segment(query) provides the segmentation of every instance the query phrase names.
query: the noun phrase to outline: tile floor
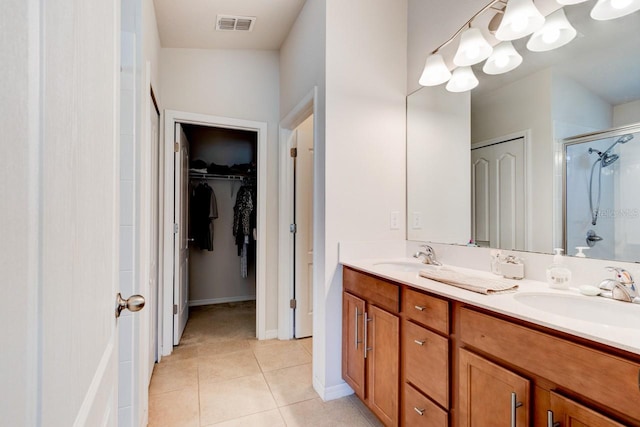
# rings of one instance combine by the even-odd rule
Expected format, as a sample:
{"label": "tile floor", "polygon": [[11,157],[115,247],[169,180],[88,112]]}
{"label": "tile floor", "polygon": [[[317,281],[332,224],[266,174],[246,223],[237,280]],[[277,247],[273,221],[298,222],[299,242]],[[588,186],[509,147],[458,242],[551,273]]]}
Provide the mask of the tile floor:
{"label": "tile floor", "polygon": [[193,308],[180,345],[174,349],[173,354],[156,365],[149,390],[149,427],[251,426],[303,426],[307,427],[340,426],[382,426],[375,417],[354,395],[327,402],[322,401],[311,386],[312,339],[285,341],[271,340],[258,342],[255,338],[255,302],[243,302]]}

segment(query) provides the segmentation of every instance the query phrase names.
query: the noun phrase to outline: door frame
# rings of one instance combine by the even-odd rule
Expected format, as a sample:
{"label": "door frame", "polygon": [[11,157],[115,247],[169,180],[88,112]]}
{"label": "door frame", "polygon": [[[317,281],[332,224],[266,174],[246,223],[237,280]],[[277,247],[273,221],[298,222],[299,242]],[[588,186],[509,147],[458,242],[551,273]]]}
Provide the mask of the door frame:
{"label": "door frame", "polygon": [[524,220],[525,224],[524,247],[524,251],[532,251],[531,247],[533,240],[532,215],[533,202],[532,195],[532,177],[533,169],[532,164],[531,129],[526,129],[491,139],[477,142],[471,144],[471,150],[522,138],[524,145],[524,169],[525,167],[524,182],[525,193],[524,202]]}
{"label": "door frame", "polygon": [[175,123],[190,124],[213,127],[251,131],[256,132],[258,137],[257,149],[258,183],[256,285],[256,333],[259,340],[266,339],[266,205],[267,195],[266,191],[267,169],[267,123],[240,119],[173,110],[164,110],[163,142],[164,150],[164,169],[163,180],[164,184],[163,217],[163,228],[162,239],[164,243],[162,258],[163,277],[161,303],[161,356],[169,356],[173,350],[173,323],[174,249],[173,215],[174,203],[173,184],[174,176],[174,133]]}
{"label": "door frame", "polygon": [[[315,86],[285,117],[279,124],[279,158],[280,162],[279,173],[279,232],[278,236],[279,244],[278,283],[278,339],[287,340],[294,338],[294,312],[290,306],[290,301],[293,297],[293,288],[295,284],[293,259],[294,253],[293,235],[290,231],[290,225],[293,221],[293,206],[294,200],[293,177],[293,164],[290,160],[290,150],[292,146],[292,139],[295,129],[311,115],[314,114],[314,128],[313,133],[314,141],[318,140],[317,131],[318,133],[317,116],[313,113],[318,110],[317,102],[318,96],[318,90]],[[315,314],[316,299],[314,297],[313,302]],[[314,214],[314,230],[317,217]],[[315,178],[314,180],[314,202],[315,198]],[[316,283],[311,286],[315,289]],[[314,260],[316,255],[314,250]]]}

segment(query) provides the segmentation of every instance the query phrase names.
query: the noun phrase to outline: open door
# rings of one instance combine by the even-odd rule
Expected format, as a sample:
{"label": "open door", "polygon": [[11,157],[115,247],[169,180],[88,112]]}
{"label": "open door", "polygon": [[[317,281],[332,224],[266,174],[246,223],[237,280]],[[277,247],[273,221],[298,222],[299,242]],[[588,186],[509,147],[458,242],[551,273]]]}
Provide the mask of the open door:
{"label": "open door", "polygon": [[313,165],[314,150],[313,129],[313,114],[303,122],[296,130],[296,142],[294,162],[294,221],[296,225],[295,241],[294,245],[295,285],[294,298],[296,302],[295,306],[294,337],[301,338],[312,336],[313,296]]}
{"label": "open door", "polygon": [[119,333],[124,317],[116,319],[116,297],[119,291],[120,223],[119,183],[120,179],[119,79],[120,5],[113,1],[88,0],[67,2],[10,2],[3,12],[0,24],[11,36],[0,41],[0,49],[10,56],[2,64],[6,71],[0,108],[3,113],[3,145],[0,168],[3,172],[2,189],[3,211],[0,280],[5,298],[1,317],[3,327],[1,359],[3,366],[0,384],[0,424],[16,426],[118,426]]}
{"label": "open door", "polygon": [[175,205],[174,218],[174,253],[175,258],[174,265],[174,323],[173,344],[178,345],[187,322],[189,313],[188,309],[189,275],[188,223],[189,211],[188,199],[189,195],[188,187],[189,153],[189,143],[180,123],[175,123],[175,142],[176,146],[174,177],[174,201]]}

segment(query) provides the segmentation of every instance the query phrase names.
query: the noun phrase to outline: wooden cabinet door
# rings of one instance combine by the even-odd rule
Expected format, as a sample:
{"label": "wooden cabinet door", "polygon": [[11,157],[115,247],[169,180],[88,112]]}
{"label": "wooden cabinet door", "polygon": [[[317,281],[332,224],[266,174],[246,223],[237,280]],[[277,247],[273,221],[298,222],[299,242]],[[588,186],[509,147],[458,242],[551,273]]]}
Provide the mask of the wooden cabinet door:
{"label": "wooden cabinet door", "polygon": [[[460,427],[484,427],[509,426],[524,427],[530,425],[530,381],[506,369],[484,359],[464,349],[460,349],[459,395],[460,405]],[[515,419],[512,421],[512,411],[515,411]],[[515,405],[511,404],[515,392]]]}
{"label": "wooden cabinet door", "polygon": [[368,315],[367,359],[368,377],[367,398],[371,410],[383,421],[386,426],[398,426],[399,404],[399,317],[374,306],[368,305]]}
{"label": "wooden cabinet door", "polygon": [[365,370],[364,341],[365,301],[346,292],[343,292],[343,314],[342,325],[343,329],[342,368],[342,374],[343,378],[361,400],[365,400]]}
{"label": "wooden cabinet door", "polygon": [[554,426],[556,422],[561,427],[623,427],[623,424],[620,424],[601,414],[593,410],[579,404],[556,393],[550,392],[550,403]]}

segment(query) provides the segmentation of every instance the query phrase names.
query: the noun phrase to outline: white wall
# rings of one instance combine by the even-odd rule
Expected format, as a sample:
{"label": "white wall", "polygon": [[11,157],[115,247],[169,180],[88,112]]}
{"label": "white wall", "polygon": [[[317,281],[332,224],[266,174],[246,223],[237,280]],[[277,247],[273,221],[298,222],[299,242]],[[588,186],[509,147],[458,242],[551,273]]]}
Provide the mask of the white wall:
{"label": "white wall", "polygon": [[[408,223],[407,239],[412,240],[466,244],[471,237],[470,152],[470,93],[450,93],[442,86],[425,87],[409,96],[407,100],[407,166]],[[416,215],[420,217],[420,226],[416,227],[413,222]]]}
{"label": "white wall", "polygon": [[[334,0],[327,2],[326,71],[325,186],[325,276],[324,288],[326,309],[325,316],[325,390],[341,383],[341,316],[342,270],[338,264],[338,241],[343,240],[379,239],[384,240],[405,240],[406,196],[406,143],[405,139],[407,10],[407,1],[379,0],[373,8],[368,0],[348,1]],[[398,218],[398,230],[390,230],[390,213],[396,211]]]}
{"label": "white wall", "polygon": [[[405,117],[407,8],[404,1],[380,1],[373,7],[364,0],[345,2],[336,0],[325,2],[318,0],[308,0],[281,49],[281,117],[285,117],[314,87],[318,86],[315,145],[314,232],[314,347],[313,374],[314,387],[324,399],[335,398],[350,392],[341,378],[341,312],[342,272],[338,264],[338,241],[345,239],[405,239]],[[399,230],[389,230],[390,211],[398,211]]]}
{"label": "white wall", "polygon": [[532,178],[531,187],[536,205],[531,226],[534,231],[530,245],[531,250],[541,252],[550,252],[553,245],[553,202],[552,198],[553,180],[553,132],[551,116],[551,91],[540,88],[551,88],[552,72],[546,69],[476,98],[471,94],[471,143],[485,141],[529,129],[531,130],[531,157]]}
{"label": "white wall", "polygon": [[265,198],[267,205],[267,239],[266,327],[267,331],[277,329],[277,300],[278,206],[277,187],[279,76],[278,51],[175,49],[162,48],[160,54],[160,88],[163,108],[174,110],[256,121],[267,122],[268,134],[266,151],[267,161],[267,193]]}
{"label": "white wall", "polygon": [[[554,131],[554,138],[560,139],[588,132],[612,128],[613,114],[612,106],[607,102],[581,84],[568,77],[552,72],[551,87],[551,116],[554,122],[563,124],[562,128],[556,127]],[[564,133],[570,128],[575,133],[568,134]],[[546,90],[546,88],[539,88],[539,90]]]}
{"label": "white wall", "polygon": [[325,0],[307,0],[299,14],[280,50],[280,118],[283,119],[311,92],[317,87],[316,109],[313,113],[315,118],[314,135],[314,190],[313,211],[314,255],[313,300],[315,301],[313,323],[314,348],[313,357],[313,383],[316,390],[323,398],[327,398],[325,391],[327,365],[326,358],[327,347],[325,341],[327,333],[325,329],[326,309],[324,283],[325,245],[325,105],[326,17]]}
{"label": "white wall", "polygon": [[142,49],[144,61],[149,61],[151,68],[151,86],[153,87],[157,102],[160,103],[161,95],[159,90],[160,70],[159,58],[161,46],[157,25],[154,5],[153,0],[140,0],[142,3]]}
{"label": "white wall", "polygon": [[640,100],[638,100],[614,106],[613,113],[613,127],[617,127],[631,124],[640,123]]}

